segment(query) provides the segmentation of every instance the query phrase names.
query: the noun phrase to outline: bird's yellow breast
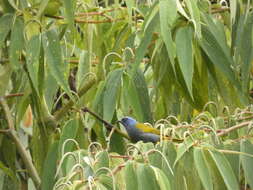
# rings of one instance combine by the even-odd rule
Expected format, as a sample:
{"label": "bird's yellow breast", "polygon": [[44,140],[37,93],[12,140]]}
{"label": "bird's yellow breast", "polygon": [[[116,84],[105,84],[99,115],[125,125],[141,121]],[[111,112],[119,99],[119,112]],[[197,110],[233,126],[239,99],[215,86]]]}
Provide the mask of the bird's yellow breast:
{"label": "bird's yellow breast", "polygon": [[160,135],[160,131],[158,129],[154,128],[142,123],[137,123],[136,126],[137,128],[146,133],[151,133],[155,134]]}

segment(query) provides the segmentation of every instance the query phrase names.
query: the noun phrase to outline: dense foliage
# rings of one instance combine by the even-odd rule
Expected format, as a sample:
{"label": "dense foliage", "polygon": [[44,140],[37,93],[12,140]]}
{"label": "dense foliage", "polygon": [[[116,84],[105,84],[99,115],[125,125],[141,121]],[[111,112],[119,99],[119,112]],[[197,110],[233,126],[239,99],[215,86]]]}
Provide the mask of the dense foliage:
{"label": "dense foliage", "polygon": [[[252,0],[183,0],[126,1],[60,0],[0,0],[0,184],[0,189],[118,189],[209,189],[253,189],[253,160],[252,127],[253,109],[252,104],[253,24]],[[142,122],[148,122],[161,130],[161,134],[182,139],[181,143],[161,140],[158,144],[145,143],[129,144],[128,137],[116,121],[126,115],[130,115]],[[115,127],[105,125],[105,121],[112,123]]]}

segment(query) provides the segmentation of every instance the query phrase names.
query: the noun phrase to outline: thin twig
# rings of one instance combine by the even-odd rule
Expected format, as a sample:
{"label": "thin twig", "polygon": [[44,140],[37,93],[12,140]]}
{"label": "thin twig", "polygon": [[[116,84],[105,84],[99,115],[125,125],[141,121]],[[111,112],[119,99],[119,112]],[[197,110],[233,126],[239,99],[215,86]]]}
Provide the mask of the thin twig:
{"label": "thin twig", "polygon": [[[74,19],[75,23],[81,23],[94,24],[107,23],[111,23],[123,20],[125,20],[125,18],[110,19],[102,20],[85,20],[76,18]],[[64,17],[62,16],[48,15],[44,15],[47,17],[57,19],[64,19]]]}
{"label": "thin twig", "polygon": [[241,123],[237,125],[231,127],[223,130],[216,135],[218,136],[223,136],[235,130],[239,129],[243,127],[249,126],[252,122],[253,121],[248,121]]}
{"label": "thin twig", "polygon": [[17,97],[22,96],[25,94],[23,93],[16,93],[12,94],[9,94],[3,97],[6,99],[7,98]]}
{"label": "thin twig", "polygon": [[4,98],[0,98],[0,103],[5,113],[5,115],[8,125],[9,130],[9,134],[13,140],[17,147],[17,149],[28,171],[32,180],[37,188],[39,189],[41,182],[40,178],[32,162],[31,158],[23,145],[19,139],[19,138],[16,131],[15,130],[14,124],[9,107],[5,99]]}

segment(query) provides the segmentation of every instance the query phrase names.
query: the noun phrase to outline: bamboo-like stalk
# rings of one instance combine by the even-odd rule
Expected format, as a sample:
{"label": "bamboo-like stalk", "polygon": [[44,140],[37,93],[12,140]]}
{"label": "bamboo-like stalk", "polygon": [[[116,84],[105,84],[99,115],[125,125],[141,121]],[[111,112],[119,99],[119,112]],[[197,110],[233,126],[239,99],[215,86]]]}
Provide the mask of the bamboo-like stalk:
{"label": "bamboo-like stalk", "polygon": [[34,183],[38,190],[40,187],[41,181],[36,169],[32,162],[32,160],[30,156],[23,145],[19,139],[19,138],[15,129],[14,124],[9,107],[5,99],[4,98],[0,98],[0,103],[4,111],[5,115],[8,125],[9,131],[8,129],[7,134],[9,134],[13,141],[16,145],[18,152],[20,155],[27,169],[30,176]]}

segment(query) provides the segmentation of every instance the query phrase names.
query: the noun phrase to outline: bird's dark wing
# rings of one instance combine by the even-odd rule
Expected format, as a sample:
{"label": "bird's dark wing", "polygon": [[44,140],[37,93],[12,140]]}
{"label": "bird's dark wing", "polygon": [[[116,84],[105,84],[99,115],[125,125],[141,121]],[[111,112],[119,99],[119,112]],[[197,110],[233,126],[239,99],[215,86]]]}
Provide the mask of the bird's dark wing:
{"label": "bird's dark wing", "polygon": [[155,143],[159,141],[160,140],[160,136],[156,135],[157,134],[147,133],[143,133],[139,135],[139,140],[142,140],[144,142],[151,142]]}

